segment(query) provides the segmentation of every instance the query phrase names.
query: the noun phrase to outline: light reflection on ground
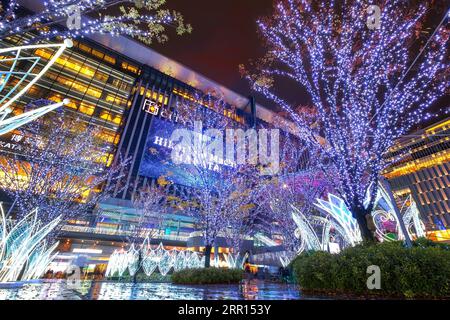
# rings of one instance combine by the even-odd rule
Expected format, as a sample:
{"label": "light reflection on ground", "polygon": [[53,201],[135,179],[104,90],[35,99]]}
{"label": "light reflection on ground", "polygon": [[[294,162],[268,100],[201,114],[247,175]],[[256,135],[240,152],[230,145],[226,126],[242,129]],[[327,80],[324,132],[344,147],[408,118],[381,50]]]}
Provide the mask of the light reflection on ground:
{"label": "light reflection on ground", "polygon": [[169,283],[139,283],[101,282],[83,281],[78,288],[68,286],[65,280],[49,280],[29,283],[17,284],[0,284],[0,300],[86,300],[183,300],[225,300],[229,299],[238,300],[255,300],[262,299],[269,300],[274,299],[278,300],[295,299],[301,299],[298,289],[295,285],[291,285],[275,283],[269,283],[261,281],[248,281],[239,285],[220,285],[192,286],[176,285]]}

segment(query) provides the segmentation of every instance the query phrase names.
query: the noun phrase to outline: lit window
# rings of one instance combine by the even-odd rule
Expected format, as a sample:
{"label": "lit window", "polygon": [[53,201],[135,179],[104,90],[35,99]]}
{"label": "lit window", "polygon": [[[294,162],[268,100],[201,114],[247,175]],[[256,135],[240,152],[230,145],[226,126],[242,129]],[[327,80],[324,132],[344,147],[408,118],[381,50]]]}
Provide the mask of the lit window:
{"label": "lit window", "polygon": [[119,124],[121,123],[122,118],[121,116],[117,114],[113,115],[111,112],[103,110],[100,115],[100,118],[114,123]]}
{"label": "lit window", "polygon": [[83,113],[88,115],[92,115],[94,113],[95,107],[91,105],[87,104],[83,102],[80,105],[79,111]]}
{"label": "lit window", "polygon": [[94,49],[93,48],[91,53],[93,53],[91,54],[101,59],[105,58],[104,57],[104,53],[101,52],[97,50]]}
{"label": "lit window", "polygon": [[104,58],[105,61],[112,64],[115,64],[116,62],[115,58],[111,57],[112,56],[105,55]]}
{"label": "lit window", "polygon": [[120,106],[125,106],[127,101],[128,100],[122,99],[124,98],[119,97],[109,94],[108,94],[105,99],[106,101],[114,104]]}
{"label": "lit window", "polygon": [[91,52],[91,48],[88,46],[84,44],[80,43],[79,46],[79,48],[83,51],[90,53]]}

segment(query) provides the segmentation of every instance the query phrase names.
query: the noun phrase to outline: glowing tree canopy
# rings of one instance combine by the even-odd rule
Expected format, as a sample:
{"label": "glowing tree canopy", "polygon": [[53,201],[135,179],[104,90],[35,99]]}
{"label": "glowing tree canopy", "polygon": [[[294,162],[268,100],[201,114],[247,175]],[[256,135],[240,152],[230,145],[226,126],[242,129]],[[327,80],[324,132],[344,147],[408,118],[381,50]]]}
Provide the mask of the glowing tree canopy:
{"label": "glowing tree canopy", "polygon": [[[86,216],[99,200],[108,195],[115,186],[115,182],[121,178],[120,170],[127,165],[128,160],[121,161],[119,154],[115,165],[108,165],[110,150],[110,145],[104,140],[100,129],[96,126],[83,123],[69,113],[63,112],[55,112],[51,116],[43,117],[20,128],[24,138],[23,147],[25,152],[10,154],[0,151],[4,159],[0,163],[0,169],[3,173],[0,182],[0,188],[14,200],[13,207],[17,212],[18,217],[23,217],[35,208],[39,208],[40,219],[47,223],[62,215],[64,220],[75,218],[80,219]],[[54,237],[62,226],[62,223],[51,233]],[[101,189],[100,186],[107,181],[111,181],[110,185]]]}
{"label": "glowing tree canopy", "polygon": [[[426,17],[428,0],[412,6],[408,2],[401,0],[388,0],[376,1],[381,10],[379,29],[367,27],[370,14],[366,11],[373,1],[350,0],[346,1],[328,0],[278,0],[273,15],[258,22],[259,29],[267,45],[267,55],[253,66],[251,72],[242,68],[243,75],[253,83],[253,88],[281,107],[295,122],[301,135],[310,145],[320,148],[332,166],[340,196],[358,223],[363,238],[374,239],[367,225],[366,217],[373,210],[380,172],[386,165],[383,155],[393,144],[394,140],[408,132],[414,125],[431,116],[425,111],[448,89],[448,64],[444,59],[448,53],[448,12],[442,12],[442,20],[425,39],[419,39]],[[277,90],[277,80],[288,81],[299,88],[290,91],[308,92],[315,121],[312,125],[295,106],[290,103]],[[364,205],[368,189],[371,196],[368,205]],[[324,144],[320,143],[319,135],[326,139]]]}
{"label": "glowing tree canopy", "polygon": [[[70,101],[66,99],[62,102],[56,103],[49,103],[46,101],[36,101],[31,104],[35,109],[7,118],[13,111],[11,107],[24,94],[40,79],[61,55],[66,48],[72,46],[72,41],[66,39],[63,43],[59,44],[27,45],[29,46],[10,47],[0,49],[0,92],[2,96],[0,99],[0,135],[4,134],[32,121]],[[38,64],[42,58],[29,53],[37,49],[44,49],[43,48],[56,49],[52,57],[43,68],[41,68],[36,72]],[[24,62],[29,62],[29,67],[25,72],[17,69],[19,65],[23,65]],[[17,80],[13,85],[13,81]]]}
{"label": "glowing tree canopy", "polygon": [[52,221],[47,224],[43,223],[39,218],[38,209],[33,210],[20,220],[14,223],[5,216],[3,209],[0,203],[0,282],[4,282],[35,279],[39,278],[43,273],[55,256],[54,251],[58,243],[48,246],[45,238],[61,221],[61,216],[57,217]]}
{"label": "glowing tree canopy", "polygon": [[328,201],[318,199],[316,205],[319,209],[328,214],[341,226],[344,231],[344,238],[352,245],[354,245],[361,241],[361,234],[356,220],[353,218],[351,213],[342,199],[332,194],[328,194]]}
{"label": "glowing tree canopy", "polygon": [[[51,39],[57,36],[61,36],[65,38],[74,38],[99,33],[116,35],[127,35],[149,44],[153,41],[163,42],[167,41],[166,27],[173,27],[178,35],[191,32],[191,25],[185,24],[181,13],[164,8],[165,0],[80,0],[76,1],[68,0],[49,0],[41,2],[41,7],[36,13],[23,16],[17,14],[19,4],[17,0],[10,0],[8,4],[0,9],[0,38],[32,31],[36,32],[38,36],[32,38],[33,43],[42,39]],[[116,10],[117,15],[110,15]],[[61,28],[58,24],[68,28]]]}

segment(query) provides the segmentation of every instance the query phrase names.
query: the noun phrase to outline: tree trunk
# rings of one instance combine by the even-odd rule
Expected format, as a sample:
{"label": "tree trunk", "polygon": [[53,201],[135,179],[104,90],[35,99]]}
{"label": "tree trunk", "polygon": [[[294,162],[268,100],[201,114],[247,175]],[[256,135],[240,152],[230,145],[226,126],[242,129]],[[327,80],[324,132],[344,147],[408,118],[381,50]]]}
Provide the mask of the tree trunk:
{"label": "tree trunk", "polygon": [[205,268],[209,268],[210,266],[210,262],[211,256],[212,246],[208,244],[208,245],[205,246]]}
{"label": "tree trunk", "polygon": [[355,212],[355,217],[358,223],[363,241],[375,242],[375,239],[374,235],[369,225],[370,222],[368,220],[372,219],[371,214],[366,211],[368,210],[355,209],[351,212]]}

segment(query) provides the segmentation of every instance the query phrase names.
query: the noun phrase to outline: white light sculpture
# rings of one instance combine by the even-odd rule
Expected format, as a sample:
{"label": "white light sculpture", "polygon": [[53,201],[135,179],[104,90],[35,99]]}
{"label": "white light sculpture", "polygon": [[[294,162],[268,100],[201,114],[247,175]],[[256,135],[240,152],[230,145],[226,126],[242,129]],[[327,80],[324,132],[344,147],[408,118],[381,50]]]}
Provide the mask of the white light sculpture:
{"label": "white light sculpture", "polygon": [[322,246],[321,242],[314,229],[311,225],[307,218],[304,216],[302,212],[295,207],[291,205],[292,211],[292,217],[294,221],[298,227],[296,231],[296,237],[301,239],[301,245],[298,251],[309,250],[321,250]]}
{"label": "white light sculpture", "polygon": [[421,219],[420,218],[420,214],[416,204],[412,198],[411,194],[407,201],[411,202],[409,206],[406,210],[405,214],[403,215],[403,219],[409,233],[410,233],[411,236],[415,230],[415,235],[417,238],[426,236],[426,231],[425,226]]}
{"label": "white light sculpture", "polygon": [[[356,220],[346,206],[344,200],[332,194],[328,194],[328,200],[317,199],[316,205],[322,212],[326,214],[326,217],[312,215],[306,216],[294,206],[292,206],[292,217],[297,227],[295,235],[300,241],[300,245],[295,252],[282,251],[277,253],[279,260],[283,266],[287,266],[295,256],[306,250],[320,250],[337,252],[344,247],[353,246],[362,241],[360,230]],[[372,216],[376,229],[376,235],[379,240],[384,241],[393,241],[386,229],[385,225],[390,223],[394,228],[399,240],[404,239],[402,232],[395,214],[393,205],[390,200],[390,198],[383,186],[379,185],[377,196],[374,207],[376,209],[372,212]],[[416,205],[410,195],[403,204],[401,209],[403,222],[407,227],[410,237],[425,237],[425,228]],[[270,239],[264,236],[258,235],[258,239],[270,247],[278,245]],[[366,198],[365,204],[369,204],[370,198]],[[331,230],[333,233],[334,239],[332,239]],[[316,233],[321,229],[321,234]]]}
{"label": "white light sculpture", "polygon": [[[372,215],[376,229],[376,234],[381,241],[390,241],[394,240],[386,235],[383,224],[390,223],[395,226],[395,232],[399,240],[404,240],[405,238],[401,230],[399,222],[395,213],[394,208],[390,198],[386,190],[382,184],[379,184],[376,198],[374,208],[378,207],[379,209],[373,211]],[[407,229],[410,238],[425,237],[425,227],[420,218],[420,214],[416,205],[410,194],[402,204],[400,211],[402,214],[402,219]],[[370,199],[369,191],[366,196],[365,204],[369,204]]]}
{"label": "white light sculpture", "polygon": [[22,276],[22,280],[28,280],[37,279],[41,277],[47,269],[49,265],[54,259],[58,254],[55,250],[59,244],[59,242],[54,243],[52,246],[48,247],[46,242],[44,241],[42,245],[37,248],[28,261],[26,269],[24,275]]}
{"label": "white light sculpture", "polygon": [[240,252],[233,253],[229,252],[231,253],[224,255],[225,262],[228,268],[244,269],[244,264],[249,255],[247,251],[243,256]]}
{"label": "white light sculpture", "polygon": [[61,215],[45,225],[38,219],[38,209],[35,209],[13,225],[11,221],[7,220],[2,207],[0,203],[1,222],[0,233],[0,282],[6,282],[23,280],[38,279],[55,256],[56,255],[52,253],[58,244],[58,242],[48,248],[45,238],[61,221]]}
{"label": "white light sculpture", "polygon": [[[32,121],[45,114],[63,105],[69,103],[69,99],[65,99],[61,102],[41,107],[7,119],[6,117],[12,113],[11,105],[31,88],[47,71],[61,55],[65,49],[74,45],[70,39],[66,39],[62,44],[46,44],[19,46],[0,49],[0,67],[6,68],[6,70],[0,70],[0,93],[2,93],[11,78],[19,79],[15,85],[5,94],[0,99],[0,135],[4,134]],[[37,73],[33,73],[34,68],[36,67],[41,58],[37,56],[24,56],[23,53],[27,50],[43,49],[44,48],[57,48],[57,50],[43,68]],[[16,70],[18,63],[24,61],[30,62],[30,66],[25,72]],[[20,89],[22,83],[27,79],[28,83]]]}
{"label": "white light sculpture", "polygon": [[127,265],[129,272],[130,275],[133,276],[135,275],[139,268],[139,251],[135,249],[133,245],[132,245],[130,249],[130,250],[127,251],[126,256]]}
{"label": "white light sculpture", "polygon": [[[143,242],[141,251],[142,257],[141,265],[145,274],[149,276],[158,270],[161,275],[166,276],[171,270],[178,271],[187,268],[199,268],[204,266],[204,257],[200,258],[199,253],[185,250],[178,250],[174,249],[170,250],[166,250],[161,242],[155,250],[151,248],[149,239],[147,237]],[[129,250],[116,250],[110,257],[105,275],[109,277],[117,275],[122,276],[127,269],[129,273],[132,277],[139,268],[139,251],[134,248],[132,244]]]}
{"label": "white light sculpture", "polygon": [[[344,200],[334,195],[328,194],[329,202],[319,199],[316,206],[324,212],[330,215],[330,221],[335,221],[334,227],[343,228],[344,232],[344,238],[350,242],[349,245],[353,246],[362,240],[359,228],[357,222],[353,217],[345,204]],[[374,206],[375,210],[371,213],[376,229],[375,233],[380,241],[391,241],[395,240],[388,236],[383,226],[385,223],[392,223],[395,227],[395,232],[400,240],[404,239],[398,220],[395,214],[394,208],[389,196],[383,186],[379,184]],[[425,227],[423,223],[420,219],[420,214],[415,203],[410,195],[404,202],[401,208],[402,216],[403,221],[407,227],[410,238],[425,236]],[[366,206],[370,201],[370,196],[368,192],[365,201]]]}
{"label": "white light sculpture", "polygon": [[344,233],[344,238],[353,246],[362,241],[362,238],[358,224],[345,204],[344,200],[330,193],[328,196],[328,201],[317,199],[317,203],[315,204],[320,210],[326,214],[330,215],[332,219],[336,221],[337,223],[342,229]]}

